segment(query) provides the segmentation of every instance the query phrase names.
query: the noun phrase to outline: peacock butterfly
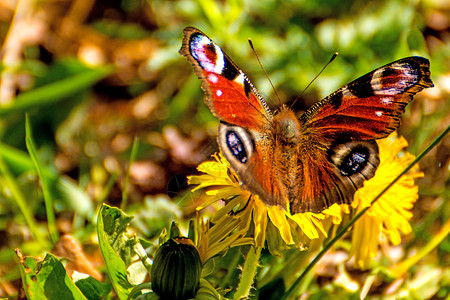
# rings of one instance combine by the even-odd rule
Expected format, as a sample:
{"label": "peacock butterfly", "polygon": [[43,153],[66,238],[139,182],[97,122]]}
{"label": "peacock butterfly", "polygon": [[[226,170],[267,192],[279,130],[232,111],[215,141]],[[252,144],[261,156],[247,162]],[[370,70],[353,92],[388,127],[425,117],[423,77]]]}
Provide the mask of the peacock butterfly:
{"label": "peacock butterfly", "polygon": [[373,177],[379,163],[378,147],[375,139],[384,138],[399,127],[401,114],[417,92],[434,85],[430,78],[429,61],[422,57],[409,57],[390,63],[367,74],[346,85],[314,105],[298,118],[289,107],[282,105],[276,113],[272,113],[266,103],[246,76],[218,45],[197,28],[187,27],[184,31],[184,37],[180,51],[192,64],[206,94],[205,101],[215,117],[220,120],[218,142],[222,151],[246,189],[256,194],[268,205],[277,205],[293,213],[308,212],[319,212],[335,203],[350,203],[356,190],[362,186],[365,180]]}

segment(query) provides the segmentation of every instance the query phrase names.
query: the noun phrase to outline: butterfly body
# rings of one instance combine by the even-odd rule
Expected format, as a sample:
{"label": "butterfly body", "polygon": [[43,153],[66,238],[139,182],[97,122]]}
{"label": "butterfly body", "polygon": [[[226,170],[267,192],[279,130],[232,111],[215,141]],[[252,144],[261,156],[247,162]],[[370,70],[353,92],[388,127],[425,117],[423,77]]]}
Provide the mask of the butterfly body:
{"label": "butterfly body", "polygon": [[355,80],[314,105],[298,118],[292,110],[283,104],[276,113],[271,112],[266,103],[246,76],[216,44],[198,29],[189,27],[184,30],[183,46],[180,51],[193,65],[207,96],[205,101],[212,112],[220,121],[218,139],[221,150],[245,187],[268,205],[277,205],[294,213],[310,211],[319,212],[335,203],[350,203],[356,190],[368,179],[373,176],[379,163],[378,148],[375,139],[386,137],[400,125],[400,117],[413,95],[424,88],[433,86],[430,77],[428,60],[421,57],[411,57],[402,59],[375,70]]}

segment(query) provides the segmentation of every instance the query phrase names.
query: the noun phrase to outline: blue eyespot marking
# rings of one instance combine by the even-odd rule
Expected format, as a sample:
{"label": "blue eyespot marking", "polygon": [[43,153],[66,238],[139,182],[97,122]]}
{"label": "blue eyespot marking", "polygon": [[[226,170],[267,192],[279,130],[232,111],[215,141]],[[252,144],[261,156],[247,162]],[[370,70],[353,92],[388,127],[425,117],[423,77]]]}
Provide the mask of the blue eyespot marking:
{"label": "blue eyespot marking", "polygon": [[367,148],[356,148],[351,152],[343,159],[341,164],[339,167],[341,174],[345,176],[350,176],[363,170],[367,164],[369,155],[369,152]]}
{"label": "blue eyespot marking", "polygon": [[233,156],[234,156],[242,163],[246,163],[248,160],[247,152],[246,151],[243,143],[236,133],[233,131],[228,131],[226,134],[226,143],[228,148],[231,152]]}

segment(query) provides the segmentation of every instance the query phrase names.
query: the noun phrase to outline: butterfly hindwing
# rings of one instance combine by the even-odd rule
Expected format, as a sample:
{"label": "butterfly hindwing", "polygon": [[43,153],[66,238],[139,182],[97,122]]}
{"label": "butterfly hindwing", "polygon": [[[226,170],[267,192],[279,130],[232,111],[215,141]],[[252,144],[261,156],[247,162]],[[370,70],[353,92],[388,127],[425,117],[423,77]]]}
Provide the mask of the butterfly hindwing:
{"label": "butterfly hindwing", "polygon": [[282,177],[277,167],[276,153],[280,148],[273,145],[271,136],[260,132],[247,130],[237,126],[221,123],[219,126],[218,142],[223,153],[245,187],[251,192],[260,196],[267,205],[278,205],[283,208],[287,208],[287,190],[279,181]]}

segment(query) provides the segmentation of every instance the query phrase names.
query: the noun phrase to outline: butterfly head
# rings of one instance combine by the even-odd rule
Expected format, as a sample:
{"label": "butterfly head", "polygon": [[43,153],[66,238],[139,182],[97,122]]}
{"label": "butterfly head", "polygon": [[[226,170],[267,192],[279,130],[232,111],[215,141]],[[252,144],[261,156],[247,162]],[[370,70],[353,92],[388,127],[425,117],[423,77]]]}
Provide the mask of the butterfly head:
{"label": "butterfly head", "polygon": [[293,111],[288,108],[283,106],[280,112],[274,116],[272,124],[271,132],[272,132],[274,136],[278,137],[280,142],[286,144],[299,144],[301,137],[301,126],[298,120]]}

